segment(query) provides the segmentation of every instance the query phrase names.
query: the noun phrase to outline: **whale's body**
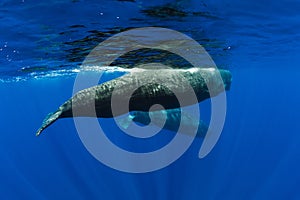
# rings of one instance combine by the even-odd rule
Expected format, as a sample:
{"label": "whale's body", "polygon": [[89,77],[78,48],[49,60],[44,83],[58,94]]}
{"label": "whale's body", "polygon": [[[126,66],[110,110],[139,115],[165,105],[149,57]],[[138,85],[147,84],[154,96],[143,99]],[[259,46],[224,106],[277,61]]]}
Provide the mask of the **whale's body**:
{"label": "whale's body", "polygon": [[[187,112],[183,112],[179,107],[174,109],[162,110],[150,112],[138,111],[134,111],[124,118],[120,118],[119,122],[122,128],[127,129],[132,122],[137,122],[143,125],[147,125],[151,122],[160,128],[175,132],[179,131],[179,132],[183,134],[190,134],[194,132],[192,131],[197,131],[196,134],[197,137],[203,137],[207,134],[208,127],[204,121],[197,119]],[[179,125],[182,127],[180,131],[179,129]],[[164,124],[160,123],[165,120]]]}
{"label": "whale's body", "polygon": [[[196,103],[217,95],[221,92],[230,88],[231,80],[231,73],[226,70],[219,70],[212,68],[193,68],[189,69],[162,69],[158,70],[150,69],[146,69],[132,70],[131,72],[120,77],[89,88],[80,91],[59,107],[57,111],[48,114],[41,127],[36,134],[38,135],[47,127],[60,118],[79,117],[83,116],[90,117],[109,118],[121,115],[131,111],[149,111],[150,107],[156,104],[162,105],[166,109],[172,109],[195,104]],[[184,103],[178,101],[176,94],[182,97],[186,97]],[[189,98],[192,92],[196,92],[197,102],[192,98]],[[112,93],[114,97],[114,109],[112,112]],[[124,106],[125,101],[129,101],[129,109]],[[133,90],[135,90],[131,96],[127,95]],[[208,91],[207,82],[210,86],[210,91]],[[221,74],[221,79],[217,77]],[[177,91],[175,95],[173,91]]]}

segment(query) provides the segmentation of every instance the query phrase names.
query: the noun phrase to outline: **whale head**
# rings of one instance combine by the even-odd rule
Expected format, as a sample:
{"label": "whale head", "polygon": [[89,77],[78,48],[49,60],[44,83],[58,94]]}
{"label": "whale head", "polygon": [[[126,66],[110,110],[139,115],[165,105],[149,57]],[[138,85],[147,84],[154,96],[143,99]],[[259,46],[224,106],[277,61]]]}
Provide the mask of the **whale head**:
{"label": "whale head", "polygon": [[225,90],[230,90],[232,80],[232,76],[230,72],[231,71],[224,70],[220,70],[221,77],[223,81]]}

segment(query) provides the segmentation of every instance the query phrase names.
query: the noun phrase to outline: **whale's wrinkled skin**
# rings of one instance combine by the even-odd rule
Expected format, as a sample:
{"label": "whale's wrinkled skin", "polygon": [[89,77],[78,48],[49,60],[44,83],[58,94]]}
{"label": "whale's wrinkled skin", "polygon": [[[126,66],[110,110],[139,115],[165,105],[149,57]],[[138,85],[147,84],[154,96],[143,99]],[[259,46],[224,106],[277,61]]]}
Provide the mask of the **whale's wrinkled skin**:
{"label": "whale's wrinkled skin", "polygon": [[[203,137],[207,134],[208,126],[202,120],[198,120],[187,112],[182,112],[180,108],[175,108],[177,109],[172,109],[156,111],[151,112],[137,111],[132,112],[127,116],[119,120],[119,122],[122,128],[127,129],[132,122],[137,122],[147,126],[151,121],[155,125],[159,127],[170,131],[177,132],[180,124],[182,127],[182,134],[189,134],[192,132],[189,130],[197,130],[196,137]],[[163,125],[160,122],[165,121]]]}
{"label": "whale's wrinkled skin", "polygon": [[[129,111],[149,111],[150,107],[156,104],[162,105],[166,109],[172,109],[195,104],[196,103],[217,95],[225,90],[229,90],[231,83],[231,73],[226,70],[219,70],[212,68],[192,68],[190,69],[162,69],[158,70],[152,69],[132,69],[131,72],[120,77],[89,88],[80,91],[59,107],[57,111],[49,114],[43,122],[41,128],[37,131],[36,135],[38,135],[47,127],[60,118],[81,117],[90,117],[109,118],[118,116],[128,112],[128,107],[124,108],[124,102],[129,101]],[[182,97],[186,97],[185,104],[179,103],[173,91]],[[192,92],[196,92],[197,102],[192,98],[189,98]],[[112,112],[112,93],[114,96],[114,112]],[[135,88],[139,88],[133,92],[132,96],[127,95]],[[210,85],[208,90],[206,83]],[[220,74],[222,79],[218,78]],[[191,87],[194,91],[190,91]],[[186,86],[188,83],[189,87]]]}

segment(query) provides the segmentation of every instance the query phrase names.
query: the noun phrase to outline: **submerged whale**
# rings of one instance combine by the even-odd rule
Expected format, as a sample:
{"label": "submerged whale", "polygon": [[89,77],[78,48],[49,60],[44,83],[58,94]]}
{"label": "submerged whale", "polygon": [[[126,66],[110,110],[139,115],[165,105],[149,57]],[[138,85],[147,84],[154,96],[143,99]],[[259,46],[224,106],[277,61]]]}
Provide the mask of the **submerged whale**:
{"label": "submerged whale", "polygon": [[[195,130],[197,130],[196,137],[203,137],[207,134],[208,126],[202,120],[198,120],[187,112],[183,112],[180,108],[175,108],[177,109],[172,109],[156,111],[151,112],[137,111],[132,112],[127,116],[118,120],[122,128],[127,129],[132,122],[137,122],[143,125],[148,125],[151,121],[155,125],[159,127],[170,131],[177,132],[180,124],[183,127],[180,133],[185,134],[191,134]],[[165,120],[165,125],[160,123]]]}
{"label": "submerged whale", "polygon": [[[77,93],[63,104],[53,113],[49,113],[36,133],[37,136],[46,128],[60,118],[81,117],[88,117],[109,118],[118,116],[127,113],[128,111],[149,111],[150,107],[156,104],[160,105],[165,109],[172,109],[195,104],[209,98],[217,95],[225,90],[229,90],[231,83],[231,73],[227,70],[218,70],[214,68],[192,68],[188,69],[132,69],[129,73],[117,78],[89,88],[82,90]],[[179,102],[173,91],[176,91],[176,94],[186,98],[183,104]],[[189,98],[192,92],[196,93],[197,102],[193,98]],[[129,101],[129,109],[124,107],[124,101]],[[114,113],[112,110],[112,94],[115,100],[114,104]],[[130,97],[128,95],[131,90],[137,88]],[[209,91],[206,83],[209,83]],[[221,79],[217,77],[221,74]],[[183,84],[184,81],[188,84]]]}

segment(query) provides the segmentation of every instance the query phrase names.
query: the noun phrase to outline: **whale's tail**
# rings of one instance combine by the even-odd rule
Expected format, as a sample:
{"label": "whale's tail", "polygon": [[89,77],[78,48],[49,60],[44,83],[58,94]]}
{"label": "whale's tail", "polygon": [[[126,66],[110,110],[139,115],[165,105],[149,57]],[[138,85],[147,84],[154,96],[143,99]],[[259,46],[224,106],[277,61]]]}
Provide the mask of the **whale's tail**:
{"label": "whale's tail", "polygon": [[43,121],[42,126],[37,130],[36,135],[37,136],[39,136],[43,130],[49,126],[53,123],[61,116],[62,112],[61,108],[60,110],[59,108],[57,111],[50,113],[49,113]]}

